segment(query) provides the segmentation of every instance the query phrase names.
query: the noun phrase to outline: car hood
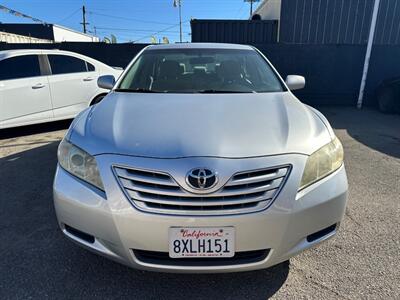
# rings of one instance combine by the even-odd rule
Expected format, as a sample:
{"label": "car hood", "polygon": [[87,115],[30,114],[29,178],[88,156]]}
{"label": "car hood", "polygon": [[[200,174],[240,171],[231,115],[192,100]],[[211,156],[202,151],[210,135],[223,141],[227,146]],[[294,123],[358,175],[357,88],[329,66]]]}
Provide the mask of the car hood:
{"label": "car hood", "polygon": [[295,98],[290,92],[242,94],[154,94],[126,93],[112,92],[99,104],[81,113],[73,123],[69,138],[72,142],[93,155],[109,153],[127,155],[160,158],[175,158],[199,156],[235,158],[251,157],[292,153],[310,154],[331,140],[328,128],[314,112]]}

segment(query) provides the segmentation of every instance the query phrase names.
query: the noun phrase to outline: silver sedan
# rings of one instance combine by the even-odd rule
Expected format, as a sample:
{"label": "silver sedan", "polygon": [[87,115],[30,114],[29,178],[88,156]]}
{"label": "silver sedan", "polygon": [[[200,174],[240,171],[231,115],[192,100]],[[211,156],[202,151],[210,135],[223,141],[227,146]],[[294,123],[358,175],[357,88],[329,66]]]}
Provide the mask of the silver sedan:
{"label": "silver sedan", "polygon": [[283,80],[262,53],[250,46],[219,44],[177,44],[149,46],[136,56],[116,83],[110,75],[98,79],[99,86],[111,90],[102,102],[85,110],[77,116],[59,147],[58,154],[59,162],[54,182],[54,201],[59,224],[64,235],[87,249],[132,267],[140,269],[170,272],[224,272],[245,271],[266,268],[284,261],[304,250],[333,237],[336,233],[345,211],[348,186],[343,160],[343,148],[325,117],[315,109],[301,103],[290,91],[304,87],[304,77],[292,75]]}

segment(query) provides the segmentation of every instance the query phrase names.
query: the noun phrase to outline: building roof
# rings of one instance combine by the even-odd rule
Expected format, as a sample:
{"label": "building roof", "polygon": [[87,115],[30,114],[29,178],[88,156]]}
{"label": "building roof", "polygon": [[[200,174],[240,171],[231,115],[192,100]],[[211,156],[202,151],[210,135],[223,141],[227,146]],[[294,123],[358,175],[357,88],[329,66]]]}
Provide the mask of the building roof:
{"label": "building roof", "polygon": [[17,34],[19,35],[28,36],[41,39],[54,40],[53,28],[51,24],[40,24],[10,23],[0,23],[0,31]]}
{"label": "building roof", "polygon": [[91,60],[95,59],[91,58],[79,53],[68,51],[56,49],[13,49],[11,50],[6,50],[0,51],[0,60],[10,57],[15,56],[21,55],[38,54],[65,54],[75,56],[84,57]]}

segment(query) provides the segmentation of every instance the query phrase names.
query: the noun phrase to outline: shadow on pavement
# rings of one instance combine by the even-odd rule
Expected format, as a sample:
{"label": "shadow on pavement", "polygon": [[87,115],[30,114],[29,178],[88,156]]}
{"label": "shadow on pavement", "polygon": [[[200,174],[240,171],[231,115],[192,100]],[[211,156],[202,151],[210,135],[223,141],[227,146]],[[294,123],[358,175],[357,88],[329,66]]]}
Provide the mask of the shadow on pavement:
{"label": "shadow on pavement", "polygon": [[376,110],[366,109],[359,110],[355,108],[343,107],[323,107],[318,108],[327,118],[334,129],[345,129],[351,137],[368,147],[385,154],[398,158],[400,158],[400,116],[384,114]]}
{"label": "shadow on pavement", "polygon": [[0,140],[5,139],[24,136],[36,134],[41,133],[56,131],[68,128],[72,121],[73,120],[63,120],[61,121],[51,122],[40,124],[31,125],[19,127],[12,128],[0,129]]}
{"label": "shadow on pavement", "polygon": [[289,261],[266,270],[242,273],[224,274],[190,275],[143,272],[131,269],[91,253],[75,245],[63,237],[58,227],[52,201],[52,183],[57,161],[56,157],[57,141],[43,146],[8,156],[0,159],[0,238],[2,242],[0,246],[0,298],[64,298],[68,299],[86,297],[94,298],[171,299],[265,299],[275,294],[286,281],[289,271]]}

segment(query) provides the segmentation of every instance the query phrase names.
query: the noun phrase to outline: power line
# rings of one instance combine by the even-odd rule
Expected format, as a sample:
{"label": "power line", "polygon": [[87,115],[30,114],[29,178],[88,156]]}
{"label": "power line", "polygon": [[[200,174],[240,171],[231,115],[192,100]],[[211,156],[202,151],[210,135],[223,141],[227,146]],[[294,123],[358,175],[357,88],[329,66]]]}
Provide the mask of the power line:
{"label": "power line", "polygon": [[[146,29],[140,29],[122,28],[104,27],[100,27],[98,26],[95,28],[103,30],[115,31],[119,31],[136,32],[154,32],[154,30]],[[165,30],[163,32],[175,33],[179,33],[181,31]],[[183,33],[187,33],[189,32],[185,32]],[[176,26],[178,25],[173,25]]]}
{"label": "power line", "polygon": [[66,17],[58,21],[57,23],[59,23],[63,22],[67,20],[73,16],[81,10],[81,8],[79,8],[72,13]]}
{"label": "power line", "polygon": [[244,2],[249,2],[250,4],[250,18],[252,17],[253,13],[253,3],[260,2],[260,0],[244,0]]}
{"label": "power line", "polygon": [[[171,26],[163,29],[159,31],[153,33],[153,34],[145,36],[139,39],[137,39],[133,41],[134,43],[142,40],[148,38],[152,37],[152,36],[169,30],[170,29],[180,26],[181,25],[177,24],[172,26]],[[185,23],[189,22],[191,20],[187,20],[183,22],[182,23],[182,24]]]}
{"label": "power line", "polygon": [[[140,34],[138,37],[138,35],[134,33],[130,34],[126,33],[128,34],[118,34],[117,37],[120,38],[128,38],[133,41],[134,40],[140,38]],[[179,38],[180,33],[167,33],[164,35],[170,37],[170,36],[174,37],[178,37]],[[100,35],[109,36],[110,34],[110,32],[102,31],[98,31],[96,32]],[[189,34],[187,34],[183,36],[189,36]]]}
{"label": "power line", "polygon": [[241,6],[237,11],[235,15],[235,18],[237,18],[242,11],[244,7],[245,3],[244,1]]}
{"label": "power line", "polygon": [[92,14],[100,16],[112,18],[117,19],[133,21],[137,22],[153,24],[168,25],[174,25],[171,23],[157,22],[153,21],[143,20],[130,18],[118,16],[105,14],[99,13],[97,13],[93,11],[88,11],[89,14]]}

